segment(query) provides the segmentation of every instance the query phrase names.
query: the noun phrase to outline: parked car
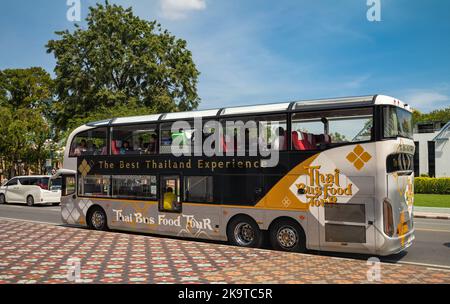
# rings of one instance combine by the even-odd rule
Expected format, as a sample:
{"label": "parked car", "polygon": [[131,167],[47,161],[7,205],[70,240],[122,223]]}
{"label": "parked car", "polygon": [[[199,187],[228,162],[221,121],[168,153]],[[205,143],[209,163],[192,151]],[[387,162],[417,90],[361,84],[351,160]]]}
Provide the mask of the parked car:
{"label": "parked car", "polygon": [[0,204],[9,203],[25,203],[29,206],[32,206],[36,204],[48,204],[59,205],[61,196],[61,178],[51,180],[49,176],[17,176],[3,183],[0,187]]}

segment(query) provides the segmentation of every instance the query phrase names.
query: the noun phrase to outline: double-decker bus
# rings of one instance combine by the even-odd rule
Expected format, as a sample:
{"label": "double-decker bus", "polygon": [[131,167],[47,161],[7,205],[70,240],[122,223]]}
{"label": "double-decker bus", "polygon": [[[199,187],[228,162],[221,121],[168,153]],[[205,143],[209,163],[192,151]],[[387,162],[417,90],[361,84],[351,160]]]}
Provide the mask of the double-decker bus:
{"label": "double-decker bus", "polygon": [[[387,255],[399,252],[410,246],[414,238],[413,217],[413,156],[415,147],[412,138],[412,116],[410,106],[397,99],[382,95],[371,96],[299,101],[239,107],[116,118],[89,123],[74,130],[68,138],[62,170],[57,173],[62,177],[61,215],[64,223],[85,226],[98,230],[112,229],[181,237],[227,241],[238,246],[259,247],[267,236],[274,249],[301,252],[307,250],[331,251]],[[243,126],[245,132],[237,131],[236,125]],[[212,150],[203,149],[208,143]]]}

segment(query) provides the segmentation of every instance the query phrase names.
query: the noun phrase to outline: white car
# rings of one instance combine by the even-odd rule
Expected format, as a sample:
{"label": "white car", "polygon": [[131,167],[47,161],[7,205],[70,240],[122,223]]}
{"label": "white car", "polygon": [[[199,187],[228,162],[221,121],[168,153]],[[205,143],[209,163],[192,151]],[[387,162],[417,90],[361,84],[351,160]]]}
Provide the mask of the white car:
{"label": "white car", "polygon": [[3,183],[0,187],[0,204],[9,203],[25,203],[29,206],[32,206],[36,204],[51,204],[56,205],[60,204],[61,192],[61,178],[51,180],[49,176],[17,176]]}

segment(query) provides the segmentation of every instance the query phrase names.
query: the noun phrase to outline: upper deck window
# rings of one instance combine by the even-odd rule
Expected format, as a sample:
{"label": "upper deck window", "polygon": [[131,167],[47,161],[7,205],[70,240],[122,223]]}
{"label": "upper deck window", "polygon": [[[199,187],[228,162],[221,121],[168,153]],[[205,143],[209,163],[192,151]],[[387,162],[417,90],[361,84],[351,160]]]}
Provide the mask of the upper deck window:
{"label": "upper deck window", "polygon": [[259,145],[261,149],[265,149],[283,151],[287,149],[287,130],[286,115],[278,115],[276,116],[271,116],[260,118],[259,123]]}
{"label": "upper deck window", "polygon": [[384,131],[383,132],[385,138],[400,137],[413,138],[412,121],[412,113],[404,109],[392,106],[387,106],[383,108]]}
{"label": "upper deck window", "polygon": [[150,125],[146,124],[144,125],[122,126],[112,128],[111,154],[114,155],[146,154],[157,154],[158,134],[156,129],[156,125]]}
{"label": "upper deck window", "polygon": [[[197,143],[201,145],[202,141],[202,130],[196,130],[192,122],[183,122],[179,127],[171,123],[167,123],[161,124],[160,129],[160,154],[169,154],[175,151],[171,150],[176,147],[178,151],[185,153],[189,153],[194,151],[194,145]],[[195,136],[200,136],[200,140],[196,141]]]}
{"label": "upper deck window", "polygon": [[372,140],[373,114],[372,108],[361,108],[359,109],[337,110],[312,112],[293,114],[292,119],[292,148],[295,150],[317,150],[335,146],[347,143],[351,143]]}
{"label": "upper deck window", "polygon": [[107,155],[107,139],[107,128],[96,128],[77,134],[71,144],[69,157],[75,157],[87,155]]}

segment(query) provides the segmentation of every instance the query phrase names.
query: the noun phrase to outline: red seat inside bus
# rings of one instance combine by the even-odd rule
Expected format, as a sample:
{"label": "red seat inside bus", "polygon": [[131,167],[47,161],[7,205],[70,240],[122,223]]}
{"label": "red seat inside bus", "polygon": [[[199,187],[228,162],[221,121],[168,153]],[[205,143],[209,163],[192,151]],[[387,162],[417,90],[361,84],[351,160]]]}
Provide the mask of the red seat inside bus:
{"label": "red seat inside bus", "polygon": [[292,138],[293,148],[296,150],[314,150],[316,149],[318,145],[323,145],[330,144],[331,142],[331,136],[327,134],[323,134],[315,135],[311,133],[304,132],[298,131],[293,131],[292,134]]}
{"label": "red seat inside bus", "polygon": [[117,146],[117,142],[116,140],[112,140],[111,143],[111,151],[113,155],[117,155],[120,154],[119,148]]}
{"label": "red seat inside bus", "polygon": [[293,146],[295,150],[314,150],[315,148],[315,139],[313,134],[299,131],[293,131],[292,134],[292,140]]}

